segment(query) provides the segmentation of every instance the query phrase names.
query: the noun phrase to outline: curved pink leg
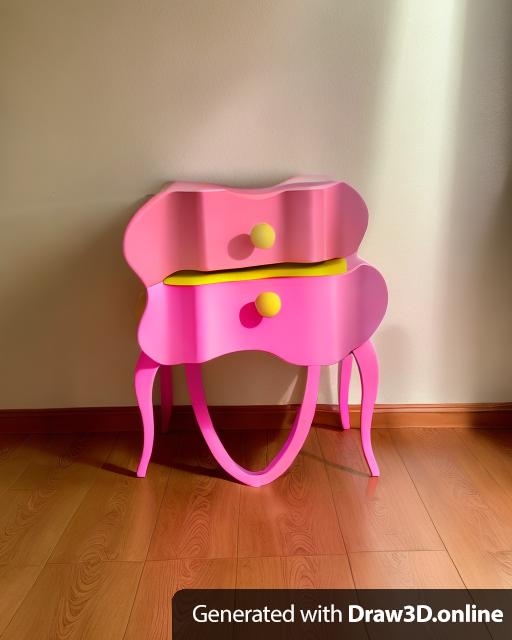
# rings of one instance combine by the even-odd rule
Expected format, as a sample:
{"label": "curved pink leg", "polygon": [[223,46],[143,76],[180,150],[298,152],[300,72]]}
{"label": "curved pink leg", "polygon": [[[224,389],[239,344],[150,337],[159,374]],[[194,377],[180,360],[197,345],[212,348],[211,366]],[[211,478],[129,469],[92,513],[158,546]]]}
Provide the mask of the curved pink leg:
{"label": "curved pink leg", "polygon": [[172,367],[168,365],[162,365],[159,372],[160,378],[161,417],[161,431],[164,433],[168,432],[172,408]]}
{"label": "curved pink leg", "polygon": [[307,374],[306,387],[302,404],[298,411],[290,434],[281,450],[267,467],[260,471],[252,471],[245,469],[236,463],[227,452],[216,432],[210,416],[205,398],[202,382],[200,365],[194,364],[186,364],[185,369],[187,382],[195,415],[202,433],[212,454],[221,467],[233,477],[243,483],[254,487],[258,487],[269,483],[284,473],[292,464],[303,445],[309,432],[315,412],[320,375],[320,366],[316,365],[307,367]]}
{"label": "curved pink leg", "polygon": [[339,405],[342,427],[345,430],[350,429],[350,425],[349,406],[348,402],[351,373],[352,369],[353,356],[351,352],[339,363]]}
{"label": "curved pink leg", "polygon": [[145,477],[153,448],[154,434],[154,422],[152,392],[154,380],[159,367],[159,364],[142,352],[140,355],[135,368],[135,385],[136,395],[143,423],[144,438],[143,449],[137,472],[137,477]]}
{"label": "curved pink leg", "polygon": [[359,369],[361,380],[362,391],[361,414],[361,437],[364,454],[372,476],[380,476],[379,468],[372,450],[371,437],[371,427],[373,412],[377,394],[378,382],[379,377],[377,356],[373,345],[369,340],[353,351],[353,354]]}

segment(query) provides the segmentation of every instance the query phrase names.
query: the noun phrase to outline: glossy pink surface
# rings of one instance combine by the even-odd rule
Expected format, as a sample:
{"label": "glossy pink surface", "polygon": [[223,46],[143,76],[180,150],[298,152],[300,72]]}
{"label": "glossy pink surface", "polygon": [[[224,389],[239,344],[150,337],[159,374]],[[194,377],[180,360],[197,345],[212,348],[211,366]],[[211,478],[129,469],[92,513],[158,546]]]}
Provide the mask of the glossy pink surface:
{"label": "glossy pink surface", "polygon": [[366,460],[372,476],[380,476],[379,468],[374,455],[371,442],[371,427],[374,407],[377,395],[379,376],[379,369],[376,351],[371,341],[366,341],[355,349],[352,352],[360,373],[362,394],[360,427],[363,450]]}
{"label": "glossy pink surface", "polygon": [[[268,351],[291,363],[305,365],[336,363],[371,336],[381,322],[387,303],[387,288],[379,272],[365,263],[361,263],[345,274],[332,276],[281,278],[191,286],[170,286],[161,283],[148,288],[148,302],[139,327],[138,339],[141,349],[160,364],[201,363],[230,352],[249,350]],[[258,314],[254,304],[256,297],[263,291],[274,291],[281,297],[282,309],[274,318],[264,318]]]}
{"label": "glossy pink surface", "polygon": [[258,487],[270,483],[288,469],[300,451],[308,435],[315,411],[320,377],[320,366],[307,366],[306,386],[303,401],[298,410],[288,438],[274,459],[263,469],[258,471],[248,470],[242,467],[233,459],[225,448],[215,429],[210,417],[202,384],[200,366],[193,364],[186,364],[185,369],[187,382],[195,414],[204,438],[217,462],[233,477],[249,486]]}
{"label": "glossy pink surface", "polygon": [[[327,179],[295,178],[274,187],[252,190],[232,189],[209,184],[175,183],[146,203],[133,218],[126,231],[124,246],[126,259],[147,287],[147,304],[139,326],[138,336],[141,352],[135,371],[135,388],[143,422],[144,444],[137,475],[145,476],[152,452],[154,433],[152,393],[155,376],[160,368],[162,428],[166,431],[172,409],[172,364],[184,364],[195,417],[214,457],[227,472],[240,481],[255,487],[271,482],[289,468],[306,439],[314,415],[321,365],[340,362],[340,406],[343,428],[349,428],[348,398],[352,357],[357,363],[362,385],[361,435],[363,450],[372,475],[380,474],[371,446],[371,423],[378,382],[378,361],[370,338],[380,324],[387,306],[387,288],[381,274],[355,254],[366,229],[368,216],[363,199],[348,185]],[[262,471],[247,471],[229,456],[212,424],[202,386],[200,364],[223,354],[246,350],[267,351],[291,363],[307,366],[307,381],[304,398],[287,441],[274,460]],[[208,271],[286,262],[317,262],[333,258],[346,258],[348,270],[345,274],[326,276],[298,276],[184,286],[166,285],[161,281],[175,271],[186,269]],[[248,236],[254,224],[269,223],[276,232],[276,242],[270,249],[256,249]],[[255,305],[256,297],[265,292],[274,292],[280,297],[280,311],[259,307],[269,318],[259,314]]]}
{"label": "glossy pink surface", "polygon": [[[283,262],[314,262],[348,256],[356,252],[366,230],[368,219],[367,208],[360,195],[347,184],[333,181],[314,183],[292,181],[268,189],[231,189],[214,185],[203,185],[196,183],[173,183],[169,188],[150,199],[134,216],[127,228],[124,241],[124,253],[127,261],[147,287],[156,284],[173,272],[185,269],[207,271],[237,268]],[[252,245],[249,234],[254,225],[264,222],[270,224],[276,232],[275,245],[269,249],[258,249]]]}
{"label": "glossy pink surface", "polygon": [[341,360],[339,366],[339,405],[342,428],[346,430],[350,429],[349,398],[349,392],[353,358],[351,353]]}

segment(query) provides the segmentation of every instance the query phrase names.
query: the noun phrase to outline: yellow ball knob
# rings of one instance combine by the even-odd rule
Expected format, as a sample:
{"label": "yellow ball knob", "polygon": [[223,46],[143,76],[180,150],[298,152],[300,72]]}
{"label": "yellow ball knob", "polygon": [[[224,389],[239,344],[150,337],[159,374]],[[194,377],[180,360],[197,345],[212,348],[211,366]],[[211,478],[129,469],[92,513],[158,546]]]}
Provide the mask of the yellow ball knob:
{"label": "yellow ball knob", "polygon": [[269,249],[274,245],[276,236],[275,232],[272,226],[266,223],[259,223],[254,226],[251,231],[250,236],[252,243],[256,248],[265,249]]}
{"label": "yellow ball knob", "polygon": [[278,294],[274,292],[263,292],[257,296],[255,303],[257,310],[261,316],[268,317],[272,317],[276,315],[280,312],[281,306],[281,300]]}

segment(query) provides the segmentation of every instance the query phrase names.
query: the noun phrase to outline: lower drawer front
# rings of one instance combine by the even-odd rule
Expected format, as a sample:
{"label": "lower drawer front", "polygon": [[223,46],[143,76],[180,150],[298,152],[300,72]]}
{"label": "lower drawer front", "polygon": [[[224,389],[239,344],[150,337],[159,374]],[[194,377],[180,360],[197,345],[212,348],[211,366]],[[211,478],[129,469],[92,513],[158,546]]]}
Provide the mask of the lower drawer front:
{"label": "lower drawer front", "polygon": [[[289,362],[302,365],[335,363],[370,337],[381,323],[387,304],[387,290],[383,278],[375,268],[363,263],[345,274],[332,276],[274,278],[240,282],[229,282],[186,287],[158,284],[148,288],[148,302],[140,324],[138,338],[142,350],[160,364],[201,363],[230,352],[257,350],[270,352]],[[265,292],[273,292],[280,300],[280,309],[271,317],[264,317],[258,311],[256,303]]]}

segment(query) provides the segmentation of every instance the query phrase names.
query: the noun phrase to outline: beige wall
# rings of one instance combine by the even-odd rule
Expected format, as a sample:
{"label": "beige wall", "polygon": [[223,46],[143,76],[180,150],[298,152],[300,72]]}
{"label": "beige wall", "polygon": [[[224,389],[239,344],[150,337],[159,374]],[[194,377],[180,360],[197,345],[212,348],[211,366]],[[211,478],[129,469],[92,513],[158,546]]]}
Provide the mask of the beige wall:
{"label": "beige wall", "polygon": [[[508,0],[382,0],[186,1],[152,0],[0,1],[1,138],[0,197],[0,406],[4,408],[132,404],[131,371],[136,354],[134,307],[139,285],[121,257],[121,232],[142,198],[170,179],[202,179],[237,185],[264,185],[301,173],[321,173],[348,181],[362,192],[371,210],[370,226],[360,254],[380,268],[389,282],[391,308],[376,338],[382,365],[381,403],[512,400],[511,319],[511,153],[512,3]],[[217,403],[285,402],[297,398],[303,381],[296,368],[262,354],[237,354],[206,365],[209,399]],[[335,401],[336,371],[326,369],[319,401]],[[177,386],[178,402],[187,400],[180,371]]]}

